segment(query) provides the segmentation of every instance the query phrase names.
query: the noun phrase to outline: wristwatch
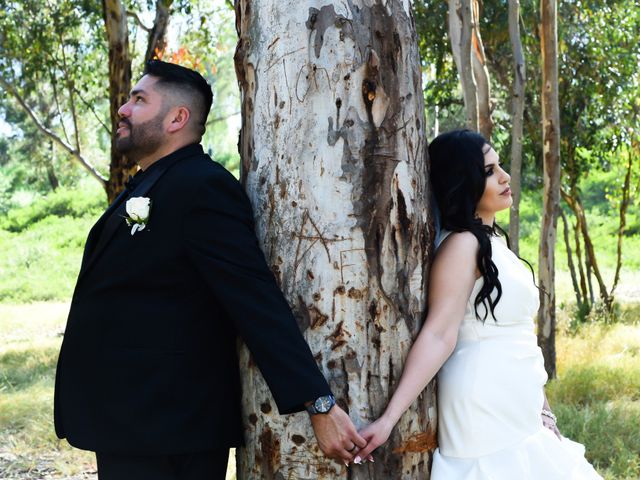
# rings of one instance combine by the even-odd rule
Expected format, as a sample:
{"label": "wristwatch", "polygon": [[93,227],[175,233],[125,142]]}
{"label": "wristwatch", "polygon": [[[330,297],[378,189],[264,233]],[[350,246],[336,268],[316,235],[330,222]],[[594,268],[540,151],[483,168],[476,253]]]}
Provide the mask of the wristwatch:
{"label": "wristwatch", "polygon": [[319,396],[316,400],[306,407],[307,412],[311,415],[320,414],[327,414],[331,409],[335,405],[336,401],[334,396],[330,394],[331,395]]}

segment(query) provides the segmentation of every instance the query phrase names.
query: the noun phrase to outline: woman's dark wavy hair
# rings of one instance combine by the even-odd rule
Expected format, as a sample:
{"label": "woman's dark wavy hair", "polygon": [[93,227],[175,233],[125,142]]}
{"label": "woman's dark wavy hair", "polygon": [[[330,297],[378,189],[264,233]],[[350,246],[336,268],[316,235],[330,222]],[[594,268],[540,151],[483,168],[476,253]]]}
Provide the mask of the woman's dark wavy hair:
{"label": "woman's dark wavy hair", "polygon": [[[498,269],[492,260],[492,249],[490,238],[500,232],[507,237],[506,232],[495,223],[491,226],[484,225],[476,215],[476,208],[485,190],[486,176],[484,156],[490,147],[489,143],[481,134],[465,129],[444,133],[435,138],[428,147],[431,166],[430,171],[433,192],[441,214],[441,227],[452,232],[470,231],[480,243],[477,255],[477,267],[480,272],[484,282],[474,301],[476,317],[484,322],[489,311],[496,321],[494,310],[502,295],[502,286],[498,277]],[[482,303],[485,307],[484,317],[479,316],[478,308]],[[495,299],[491,294],[496,289]]]}

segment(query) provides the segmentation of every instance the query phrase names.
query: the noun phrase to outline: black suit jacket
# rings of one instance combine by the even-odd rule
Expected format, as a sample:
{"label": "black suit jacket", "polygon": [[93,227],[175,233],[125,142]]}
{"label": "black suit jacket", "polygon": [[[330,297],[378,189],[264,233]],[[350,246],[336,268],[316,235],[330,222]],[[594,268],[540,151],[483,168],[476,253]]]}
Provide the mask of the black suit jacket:
{"label": "black suit jacket", "polygon": [[148,227],[132,235],[124,219],[126,192],[113,203],[89,233],[56,371],[55,422],[57,435],[82,449],[106,452],[140,454],[173,454],[240,445],[242,441],[239,374],[236,353],[236,334],[245,341],[270,388],[281,414],[303,410],[303,403],[330,392],[260,250],[253,229],[253,217],[247,197],[234,177],[204,154],[200,145],[189,145],[150,165],[130,197],[148,196],[152,202]]}

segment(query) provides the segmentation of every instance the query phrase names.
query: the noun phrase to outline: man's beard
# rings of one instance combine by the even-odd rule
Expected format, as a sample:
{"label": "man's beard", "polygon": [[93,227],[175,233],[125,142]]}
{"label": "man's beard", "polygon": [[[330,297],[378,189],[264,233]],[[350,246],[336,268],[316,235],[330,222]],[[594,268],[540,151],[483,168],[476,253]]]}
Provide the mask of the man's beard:
{"label": "man's beard", "polygon": [[124,154],[131,160],[136,161],[158,150],[167,139],[163,131],[162,124],[166,112],[161,112],[149,121],[134,126],[128,119],[123,118],[119,121],[126,124],[129,131],[127,136],[121,137],[116,137],[115,147],[118,152]]}

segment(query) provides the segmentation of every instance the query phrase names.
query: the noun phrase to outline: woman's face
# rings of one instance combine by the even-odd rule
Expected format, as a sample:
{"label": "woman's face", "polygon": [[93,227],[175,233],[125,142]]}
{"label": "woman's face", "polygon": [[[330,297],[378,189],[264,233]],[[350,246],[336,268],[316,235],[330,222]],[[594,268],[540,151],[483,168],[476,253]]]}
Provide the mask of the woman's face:
{"label": "woman's face", "polygon": [[512,203],[511,189],[509,187],[510,176],[507,172],[503,170],[499,162],[499,158],[496,152],[489,145],[485,145],[485,150],[484,159],[485,165],[486,185],[482,196],[478,203],[476,210],[477,215],[481,218],[484,224],[489,225],[493,224],[496,212],[503,210],[510,207]]}

